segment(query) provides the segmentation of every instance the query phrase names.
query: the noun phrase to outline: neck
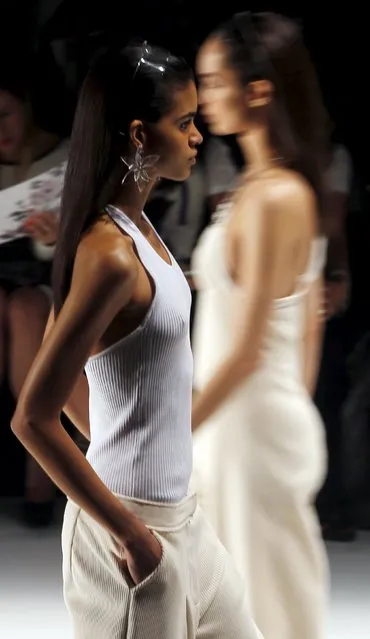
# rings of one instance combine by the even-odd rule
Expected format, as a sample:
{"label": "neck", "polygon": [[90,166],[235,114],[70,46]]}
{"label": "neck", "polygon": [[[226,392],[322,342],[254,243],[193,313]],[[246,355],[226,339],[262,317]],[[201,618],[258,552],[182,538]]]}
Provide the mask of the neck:
{"label": "neck", "polygon": [[271,162],[276,159],[276,155],[270,145],[267,130],[263,127],[257,127],[249,131],[243,133],[238,136],[238,142],[244,157],[248,172],[253,172],[253,173],[265,170],[271,166]]}
{"label": "neck", "polygon": [[120,193],[113,203],[113,205],[119,208],[138,226],[139,226],[141,220],[142,212],[145,207],[146,203],[155,184],[153,180],[140,191],[131,176],[123,185]]}

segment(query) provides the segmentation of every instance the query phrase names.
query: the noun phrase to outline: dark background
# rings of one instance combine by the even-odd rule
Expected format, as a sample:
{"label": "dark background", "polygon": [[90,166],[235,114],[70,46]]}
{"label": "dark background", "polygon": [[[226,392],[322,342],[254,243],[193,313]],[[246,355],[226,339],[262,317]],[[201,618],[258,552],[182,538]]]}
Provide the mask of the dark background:
{"label": "dark background", "polygon": [[[335,11],[330,11],[327,3],[312,3],[300,8],[299,3],[277,2],[220,2],[217,9],[216,1],[211,2],[175,0],[136,0],[132,3],[116,0],[60,0],[1,0],[0,66],[17,69],[34,63],[33,54],[38,61],[34,82],[38,84],[42,98],[40,106],[44,118],[67,134],[71,124],[78,88],[91,58],[100,47],[113,40],[124,43],[129,36],[138,35],[165,46],[193,62],[197,46],[213,27],[236,11],[251,10],[273,10],[300,19],[307,43],[317,67],[326,103],[331,116],[337,127],[337,136],[348,148],[352,157],[354,172],[353,189],[348,226],[353,287],[353,299],[348,316],[349,333],[353,341],[370,326],[370,297],[367,290],[368,252],[370,232],[369,184],[370,184],[368,115],[370,111],[370,101],[367,83],[368,20],[353,8],[336,3]],[[5,387],[0,393],[0,495],[21,495],[23,484],[23,452],[10,431],[9,422],[13,407]]]}

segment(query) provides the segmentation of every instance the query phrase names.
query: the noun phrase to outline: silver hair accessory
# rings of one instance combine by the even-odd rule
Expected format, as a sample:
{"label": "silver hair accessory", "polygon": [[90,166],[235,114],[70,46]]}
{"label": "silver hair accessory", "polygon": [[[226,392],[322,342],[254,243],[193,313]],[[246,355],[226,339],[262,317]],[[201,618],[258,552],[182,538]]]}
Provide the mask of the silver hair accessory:
{"label": "silver hair accessory", "polygon": [[148,169],[152,168],[156,164],[159,159],[159,155],[149,155],[145,156],[143,152],[143,147],[141,144],[137,149],[133,160],[126,157],[121,157],[122,162],[126,165],[128,169],[122,181],[122,185],[124,183],[129,175],[133,174],[135,183],[140,192],[152,179],[148,173]]}
{"label": "silver hair accessory", "polygon": [[[133,81],[142,65],[146,65],[154,69],[155,69],[161,73],[165,73],[166,68],[165,68],[164,64],[159,64],[149,59],[151,55],[151,48],[147,41],[143,41],[142,50],[141,56],[138,62],[132,78]],[[169,59],[169,53],[165,61],[166,63]]]}

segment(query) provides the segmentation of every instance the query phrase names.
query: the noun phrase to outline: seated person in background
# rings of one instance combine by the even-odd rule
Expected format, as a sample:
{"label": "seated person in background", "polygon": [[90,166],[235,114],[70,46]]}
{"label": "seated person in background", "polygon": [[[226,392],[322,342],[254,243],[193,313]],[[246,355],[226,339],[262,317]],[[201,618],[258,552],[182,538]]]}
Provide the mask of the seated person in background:
{"label": "seated person in background", "polygon": [[[58,228],[57,208],[48,209],[48,203],[53,196],[49,182],[41,175],[53,168],[62,168],[67,156],[68,144],[57,135],[41,128],[35,120],[27,83],[23,78],[13,78],[6,68],[0,71],[0,221],[5,214],[1,206],[7,196],[7,189],[12,189],[11,194],[15,192],[14,187],[40,175],[37,188],[30,191],[26,221],[20,221],[21,235],[0,244],[0,385],[7,378],[12,395],[16,400],[42,340],[51,302],[49,283],[51,267]],[[52,520],[55,489],[49,478],[32,458],[27,458],[25,496],[22,512],[25,523],[37,526],[48,525]],[[21,206],[15,197],[16,207]]]}

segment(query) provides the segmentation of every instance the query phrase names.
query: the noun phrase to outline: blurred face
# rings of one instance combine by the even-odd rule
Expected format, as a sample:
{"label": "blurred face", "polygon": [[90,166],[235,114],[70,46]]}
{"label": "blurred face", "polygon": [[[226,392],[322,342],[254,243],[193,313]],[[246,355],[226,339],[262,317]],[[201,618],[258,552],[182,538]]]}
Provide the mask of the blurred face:
{"label": "blurred face", "polygon": [[17,161],[20,151],[22,147],[25,133],[25,128],[24,105],[20,100],[9,93],[5,91],[0,91],[0,161],[7,162]]}
{"label": "blurred face", "polygon": [[202,142],[202,137],[194,124],[194,120],[197,110],[197,93],[195,83],[191,81],[184,87],[176,90],[173,94],[173,108],[159,122],[145,126],[145,153],[158,155],[159,159],[154,168],[157,177],[178,181],[182,181],[188,178],[196,161],[197,148]]}
{"label": "blurred face", "polygon": [[199,51],[196,66],[199,83],[199,106],[211,133],[215,135],[229,135],[238,134],[245,131],[247,126],[248,103],[246,90],[241,84],[235,70],[231,68],[228,59],[226,46],[223,42],[214,38],[205,42]]}

